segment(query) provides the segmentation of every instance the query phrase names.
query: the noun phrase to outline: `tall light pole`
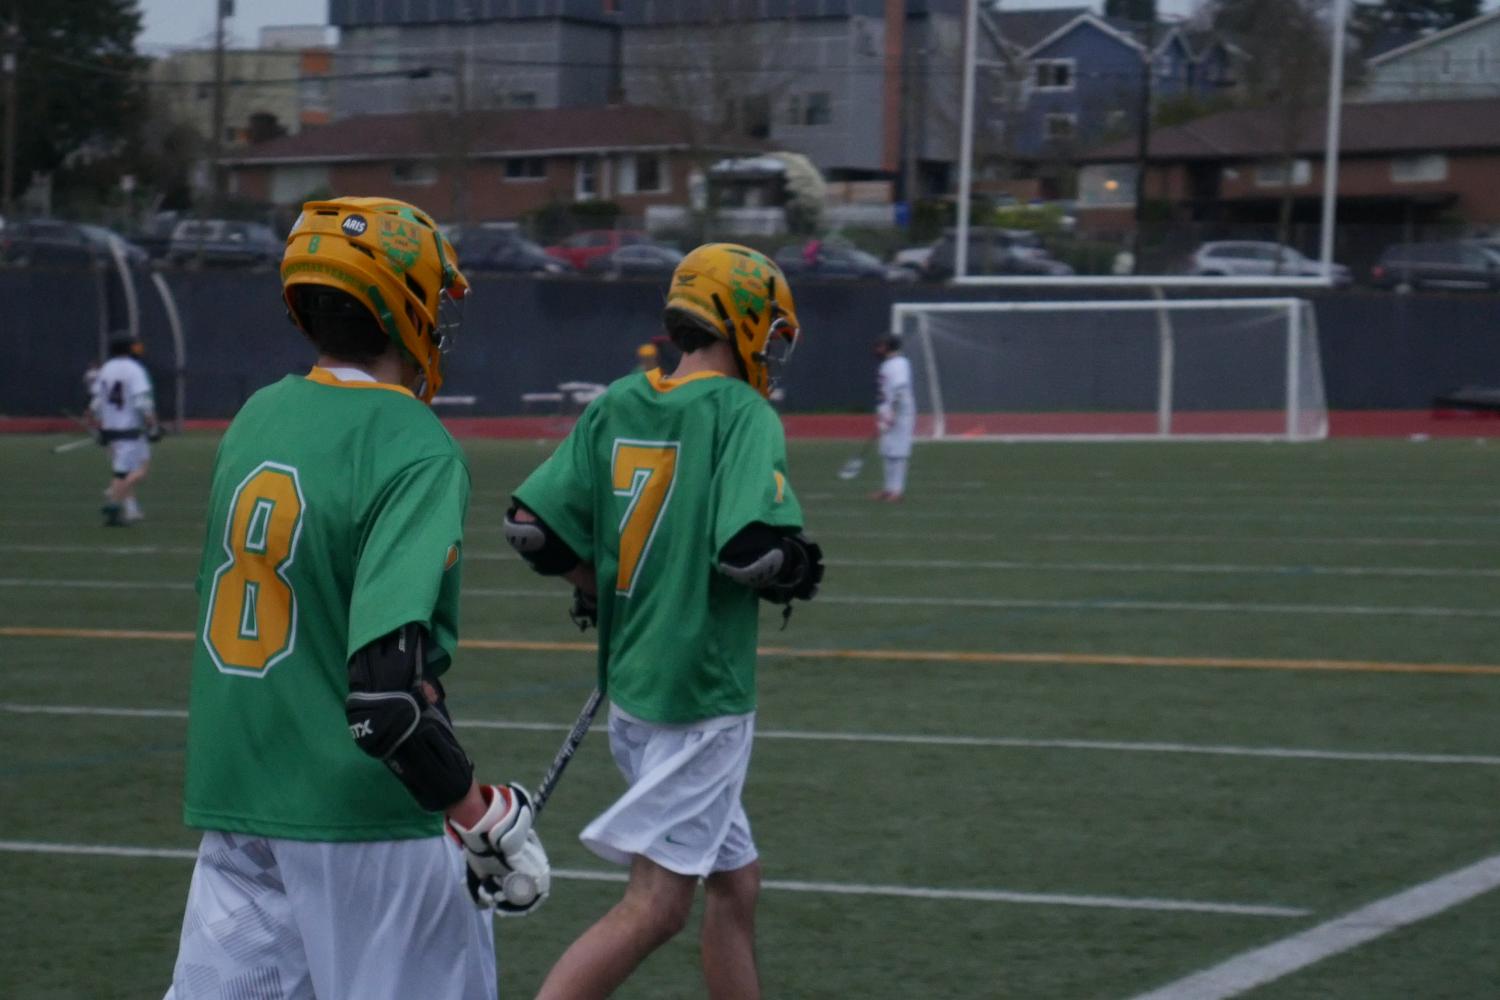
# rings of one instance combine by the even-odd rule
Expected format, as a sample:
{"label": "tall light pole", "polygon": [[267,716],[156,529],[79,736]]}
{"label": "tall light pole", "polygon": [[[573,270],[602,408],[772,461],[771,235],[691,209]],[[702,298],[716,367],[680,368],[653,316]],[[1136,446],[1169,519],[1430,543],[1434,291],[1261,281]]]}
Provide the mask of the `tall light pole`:
{"label": "tall light pole", "polygon": [[233,15],[233,0],[215,0],[216,13],[215,22],[215,39],[213,63],[214,79],[212,119],[211,162],[210,166],[212,197],[216,210],[221,203],[224,195],[224,186],[221,164],[222,148],[224,137],[226,110],[225,77],[225,19]]}
{"label": "tall light pole", "polygon": [[10,19],[3,32],[3,52],[0,56],[0,70],[4,76],[4,142],[3,177],[0,181],[0,212],[7,216],[12,215],[15,186],[18,105],[17,84],[20,41],[19,12],[19,0],[12,0],[10,7]]}

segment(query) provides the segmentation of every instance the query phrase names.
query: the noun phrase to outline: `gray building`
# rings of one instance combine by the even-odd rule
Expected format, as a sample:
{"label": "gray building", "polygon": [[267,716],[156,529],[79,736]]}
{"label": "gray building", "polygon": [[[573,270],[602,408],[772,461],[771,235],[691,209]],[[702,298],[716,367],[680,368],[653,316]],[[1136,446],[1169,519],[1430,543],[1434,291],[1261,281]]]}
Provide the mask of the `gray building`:
{"label": "gray building", "polygon": [[1388,51],[1368,61],[1366,79],[1354,100],[1372,102],[1480,99],[1500,97],[1500,9]]}
{"label": "gray building", "polygon": [[777,147],[804,153],[831,179],[910,178],[922,192],[946,189],[957,148],[963,0],[329,0],[329,21],[341,29],[337,116],[450,107],[579,107],[618,102],[690,109],[701,126],[705,147],[719,134],[748,134]]}

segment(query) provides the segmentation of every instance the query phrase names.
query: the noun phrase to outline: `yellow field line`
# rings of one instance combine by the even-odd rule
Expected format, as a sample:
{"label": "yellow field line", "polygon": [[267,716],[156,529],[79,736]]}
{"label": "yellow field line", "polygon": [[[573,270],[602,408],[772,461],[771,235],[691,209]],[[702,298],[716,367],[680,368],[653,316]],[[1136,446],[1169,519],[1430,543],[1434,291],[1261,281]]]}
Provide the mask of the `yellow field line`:
{"label": "yellow field line", "polygon": [[[1346,660],[1213,657],[1178,657],[1091,653],[1015,652],[873,649],[835,649],[760,647],[760,656],[812,659],[991,664],[1113,666],[1386,673],[1403,674],[1500,675],[1500,665],[1390,662]],[[58,638],[116,640],[191,641],[195,634],[184,631],[167,631],[49,627],[0,627],[0,638]],[[460,641],[460,648],[484,650],[554,652],[594,652],[595,643],[516,640],[470,639]]]}

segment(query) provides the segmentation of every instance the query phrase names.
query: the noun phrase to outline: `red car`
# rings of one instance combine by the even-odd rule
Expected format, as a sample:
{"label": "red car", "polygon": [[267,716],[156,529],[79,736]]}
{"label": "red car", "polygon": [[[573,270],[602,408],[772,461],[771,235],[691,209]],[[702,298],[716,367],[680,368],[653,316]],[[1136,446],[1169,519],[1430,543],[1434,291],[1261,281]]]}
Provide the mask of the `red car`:
{"label": "red car", "polygon": [[582,272],[592,260],[605,256],[624,246],[648,242],[648,236],[644,232],[632,230],[585,230],[572,235],[558,245],[545,248],[547,254],[568,263],[577,271]]}

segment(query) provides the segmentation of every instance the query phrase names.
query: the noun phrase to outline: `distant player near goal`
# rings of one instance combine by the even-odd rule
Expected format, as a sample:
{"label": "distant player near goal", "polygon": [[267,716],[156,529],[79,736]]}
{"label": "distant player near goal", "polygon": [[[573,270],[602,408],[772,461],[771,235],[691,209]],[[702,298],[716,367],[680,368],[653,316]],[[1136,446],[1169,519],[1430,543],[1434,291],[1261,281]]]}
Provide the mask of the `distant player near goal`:
{"label": "distant player near goal", "polygon": [[880,361],[877,383],[878,395],[876,422],[884,474],[883,487],[872,495],[872,499],[889,502],[899,502],[905,495],[907,471],[912,449],[915,426],[915,404],[913,392],[911,363],[902,352],[902,343],[898,336],[890,333],[877,340],[875,352]]}
{"label": "distant player near goal", "polygon": [[150,443],[160,439],[161,429],[155,411],[152,385],[148,373],[138,359],[143,352],[142,343],[127,334],[118,334],[109,341],[109,358],[94,374],[88,420],[102,445],[108,449],[112,478],[105,492],[105,502],[101,510],[106,526],[117,527],[143,520],[143,515],[134,491],[148,473],[151,454]]}
{"label": "distant player near goal", "polygon": [[184,819],[203,831],[168,1000],[492,1000],[498,995],[490,910],[524,915],[545,899],[551,878],[527,792],[518,785],[480,786],[450,723],[442,681],[456,651],[463,529],[470,485],[465,457],[427,405],[442,383],[441,350],[452,331],[439,310],[469,290],[453,250],[427,215],[402,202],[369,197],[308,202],[289,236],[281,270],[286,308],[319,353],[315,368],[259,390],[241,409],[218,446],[208,507],[208,537],[198,576],[200,607],[190,700]]}
{"label": "distant player near goal", "polygon": [[742,800],[755,728],[758,597],[784,606],[815,596],[822,574],[821,549],[802,534],[802,509],[787,478],[784,430],[766,399],[800,335],[790,290],[775,263],[742,245],[710,244],[688,253],[673,274],[664,315],[664,327],[683,356],[671,375],[657,369],[624,377],[592,403],[559,449],[517,489],[506,523],[507,538],[542,574],[562,576],[576,585],[575,609],[586,616],[596,589],[600,688],[610,700],[609,745],[629,789],[580,835],[586,847],[606,860],[631,867],[623,899],[567,948],[542,985],[538,1000],[592,1000],[610,995],[648,955],[684,928],[701,879],[706,893],[701,940],[702,966],[709,998],[758,998],[753,924],[760,883],[758,855]]}

